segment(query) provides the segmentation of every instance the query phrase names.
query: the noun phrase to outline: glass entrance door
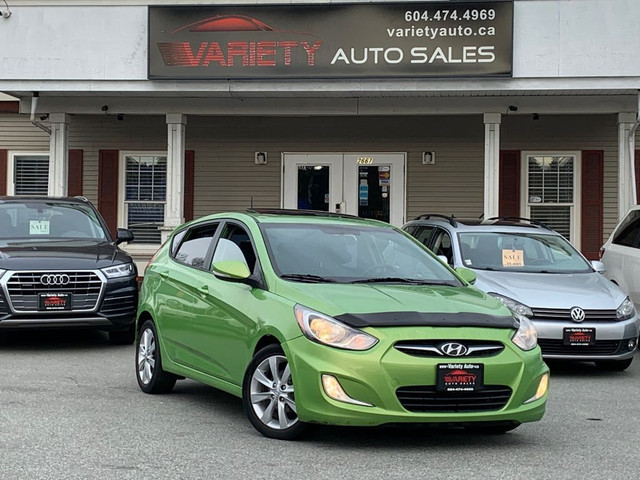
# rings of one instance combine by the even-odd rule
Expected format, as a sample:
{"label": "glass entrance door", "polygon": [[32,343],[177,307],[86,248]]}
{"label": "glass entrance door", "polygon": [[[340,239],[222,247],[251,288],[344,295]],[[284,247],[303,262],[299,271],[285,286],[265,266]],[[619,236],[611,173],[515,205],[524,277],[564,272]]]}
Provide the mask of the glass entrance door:
{"label": "glass entrance door", "polygon": [[404,189],[405,181],[405,153],[372,153],[370,154],[343,154],[344,170],[344,195],[348,213],[362,217],[384,221],[400,227],[404,222],[405,193]]}
{"label": "glass entrance door", "polygon": [[400,227],[404,222],[404,193],[406,157],[404,153],[378,153],[356,154],[329,153],[307,154],[295,154],[285,153],[283,157],[283,208],[306,209],[345,213],[388,222]]}
{"label": "glass entrance door", "polygon": [[343,178],[341,157],[329,154],[284,154],[283,161],[284,165],[283,184],[283,202],[284,208],[295,209],[306,209],[323,211],[336,212],[336,203],[339,208],[342,201],[342,188]]}

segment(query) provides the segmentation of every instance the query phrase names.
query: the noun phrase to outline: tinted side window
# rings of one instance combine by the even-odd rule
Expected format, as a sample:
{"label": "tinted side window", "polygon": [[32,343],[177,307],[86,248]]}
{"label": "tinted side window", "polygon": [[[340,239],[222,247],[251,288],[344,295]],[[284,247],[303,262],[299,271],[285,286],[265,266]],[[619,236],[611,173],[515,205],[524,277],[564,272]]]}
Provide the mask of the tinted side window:
{"label": "tinted side window", "polygon": [[205,268],[205,259],[211,243],[219,224],[209,224],[192,228],[187,231],[175,255],[175,260],[186,265],[198,268]]}
{"label": "tinted side window", "polygon": [[170,252],[171,256],[175,257],[176,252],[182,240],[187,232],[187,230],[183,230],[175,235],[172,240]]}
{"label": "tinted side window", "polygon": [[415,238],[423,244],[428,246],[428,242],[434,227],[430,226],[417,226],[412,234]]}
{"label": "tinted side window", "polygon": [[613,240],[613,244],[638,248],[638,238],[640,231],[640,211],[632,211],[627,217],[620,227]]}
{"label": "tinted side window", "polygon": [[404,231],[411,235],[414,235],[415,230],[419,227],[412,226],[408,226],[404,228]]}
{"label": "tinted side window", "polygon": [[220,240],[216,248],[212,262],[227,260],[243,260],[246,264],[250,272],[254,273],[254,269],[256,262],[256,256],[250,236],[245,229],[238,225],[230,224],[226,224],[220,236]]}
{"label": "tinted side window", "polygon": [[451,265],[453,264],[453,253],[450,234],[443,230],[439,230],[434,240],[432,250],[434,254],[444,256],[447,258],[447,262]]}

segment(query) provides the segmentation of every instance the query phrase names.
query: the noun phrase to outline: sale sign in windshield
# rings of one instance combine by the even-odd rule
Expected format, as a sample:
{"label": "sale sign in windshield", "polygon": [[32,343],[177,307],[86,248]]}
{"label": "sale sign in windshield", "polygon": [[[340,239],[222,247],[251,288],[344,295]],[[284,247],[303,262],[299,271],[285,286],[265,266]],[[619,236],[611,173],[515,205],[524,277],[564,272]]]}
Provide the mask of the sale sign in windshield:
{"label": "sale sign in windshield", "polygon": [[513,7],[512,1],[491,2],[419,3],[231,6],[209,7],[149,7],[149,79],[242,78],[313,78],[463,76],[502,76],[511,75]]}

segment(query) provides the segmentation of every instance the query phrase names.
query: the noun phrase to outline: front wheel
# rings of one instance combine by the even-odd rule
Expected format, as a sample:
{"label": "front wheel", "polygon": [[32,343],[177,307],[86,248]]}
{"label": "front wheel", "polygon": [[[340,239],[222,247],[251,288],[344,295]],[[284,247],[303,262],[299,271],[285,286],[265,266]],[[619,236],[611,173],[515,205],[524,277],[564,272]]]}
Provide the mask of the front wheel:
{"label": "front wheel", "polygon": [[293,381],[288,361],[283,351],[279,345],[269,345],[258,352],[251,361],[245,374],[243,385],[243,404],[248,417],[252,425],[261,433],[267,437],[284,440],[293,440],[298,438],[306,431],[308,426],[298,420]]}
{"label": "front wheel", "polygon": [[625,360],[615,360],[599,361],[595,362],[597,367],[609,371],[614,371],[621,372],[627,369],[632,363],[633,357]]}
{"label": "front wheel", "polygon": [[177,376],[163,370],[159,344],[158,345],[157,332],[154,323],[149,319],[142,324],[136,348],[136,376],[140,389],[146,393],[154,394],[159,393],[167,393],[172,390],[177,380]]}

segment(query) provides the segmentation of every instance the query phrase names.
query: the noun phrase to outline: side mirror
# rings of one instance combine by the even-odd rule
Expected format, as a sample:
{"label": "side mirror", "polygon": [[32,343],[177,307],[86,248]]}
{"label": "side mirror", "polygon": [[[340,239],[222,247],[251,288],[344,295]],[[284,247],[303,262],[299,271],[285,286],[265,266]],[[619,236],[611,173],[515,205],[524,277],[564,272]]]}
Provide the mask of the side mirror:
{"label": "side mirror", "polygon": [[449,265],[447,257],[444,255],[437,255],[437,259],[438,257],[445,265]]}
{"label": "side mirror", "polygon": [[596,260],[592,261],[591,262],[592,267],[596,270],[597,273],[604,274],[607,270],[606,271],[606,266],[600,261],[594,261]]}
{"label": "side mirror", "polygon": [[251,273],[244,262],[237,260],[228,260],[226,261],[219,261],[212,264],[212,270],[216,276],[218,276],[224,279],[233,280],[244,280],[250,277]]}
{"label": "side mirror", "polygon": [[471,284],[474,284],[477,278],[477,276],[475,272],[470,269],[463,267],[459,267],[455,268],[456,273],[462,278],[462,279]]}
{"label": "side mirror", "polygon": [[133,232],[127,229],[122,228],[118,228],[117,230],[116,241],[116,245],[118,245],[125,242],[130,242],[134,240],[134,236]]}

